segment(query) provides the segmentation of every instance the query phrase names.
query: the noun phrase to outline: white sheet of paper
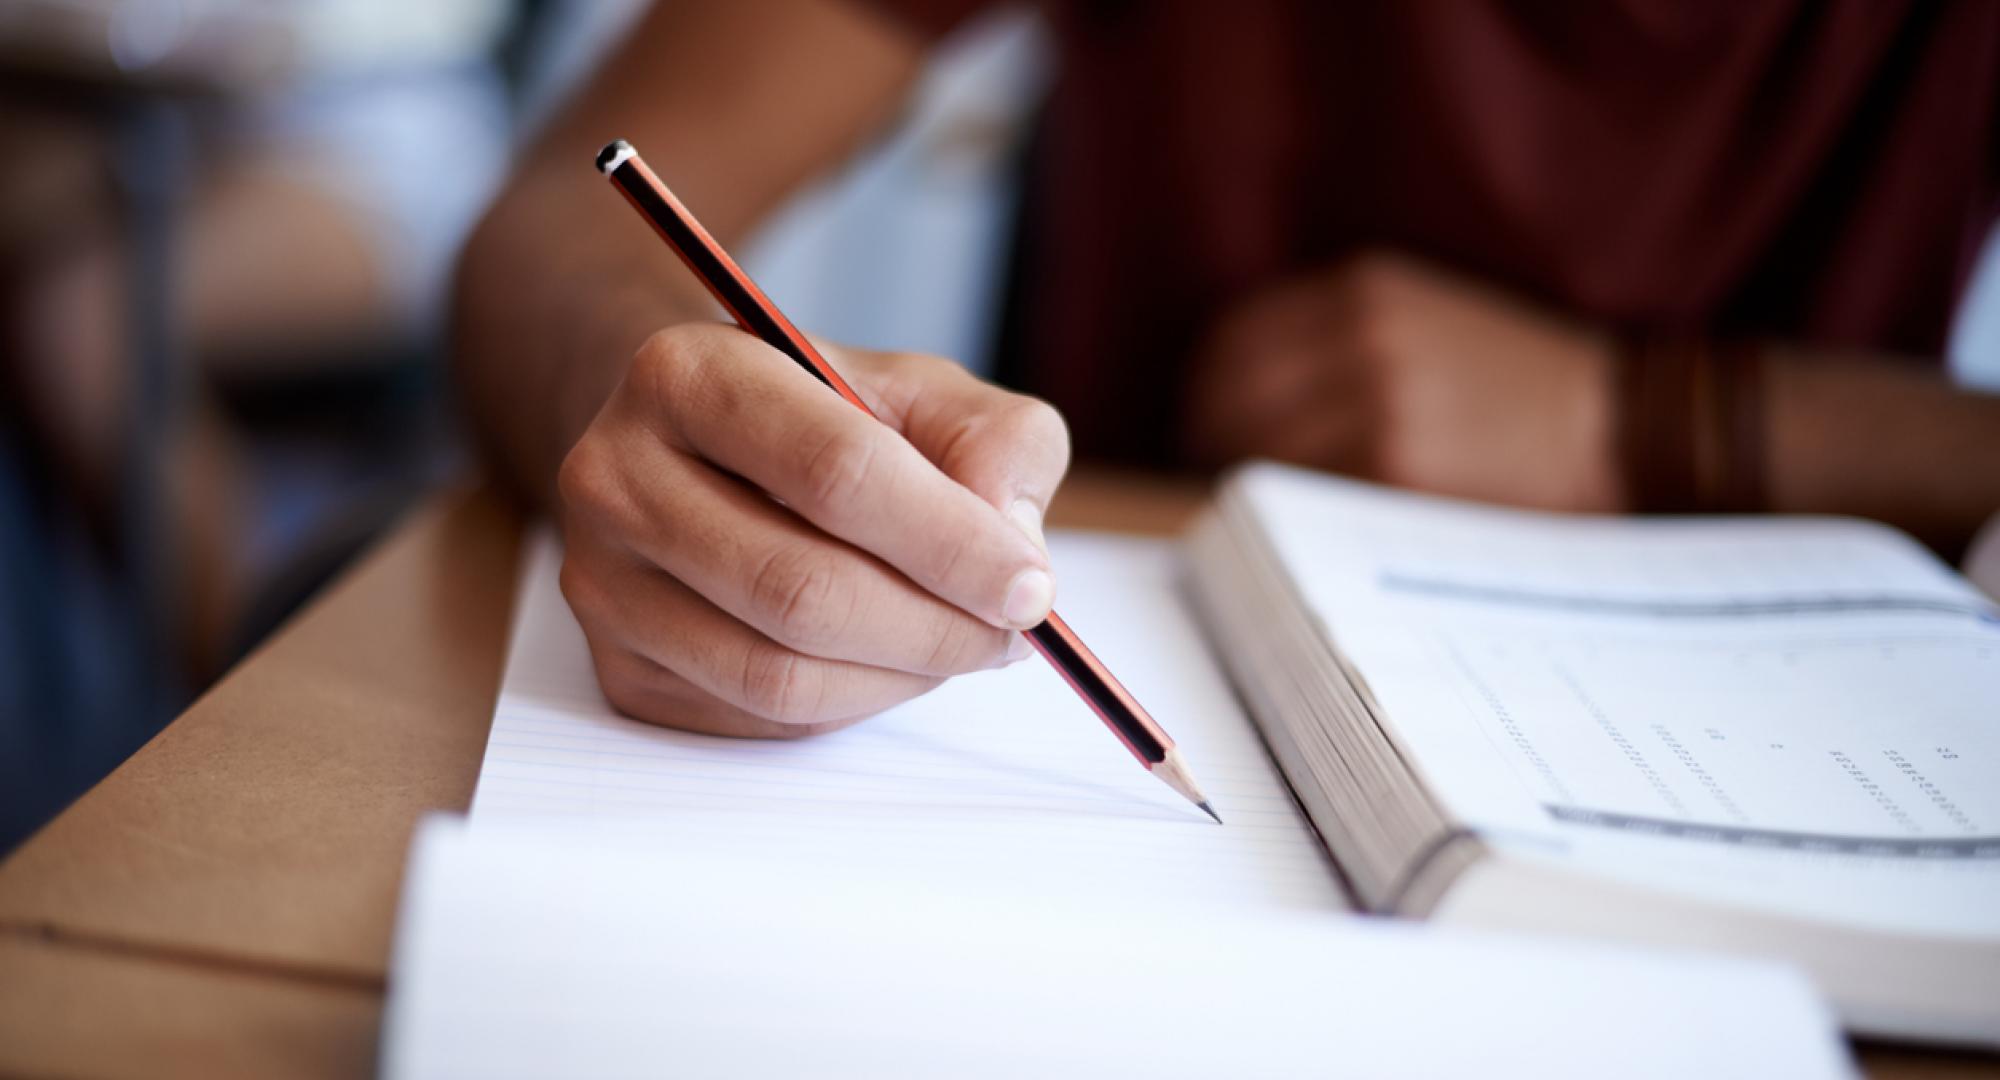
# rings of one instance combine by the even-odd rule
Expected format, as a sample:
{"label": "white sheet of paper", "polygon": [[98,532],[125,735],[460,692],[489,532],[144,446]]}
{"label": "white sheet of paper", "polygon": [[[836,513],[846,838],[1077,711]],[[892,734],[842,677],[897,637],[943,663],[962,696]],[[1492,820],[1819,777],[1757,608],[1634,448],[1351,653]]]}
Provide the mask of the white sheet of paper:
{"label": "white sheet of paper", "polygon": [[745,741],[686,734],[616,716],[598,690],[583,637],[558,588],[559,549],[549,535],[534,539],[526,556],[509,659],[472,810],[475,821],[563,818],[581,829],[641,827],[730,851],[752,845],[778,859],[846,859],[875,850],[925,864],[941,875],[1011,877],[1133,901],[1322,909],[1346,907],[1335,873],[1182,607],[1170,545],[1152,540],[1058,533],[1051,540],[1064,616],[1171,733],[1227,826],[1218,826],[1145,771],[1038,656],[1004,670],[961,677],[924,697],[841,732],[799,741]]}
{"label": "white sheet of paper", "polygon": [[567,1076],[1074,1077],[1412,1076],[1659,1077],[1836,1077],[1853,1075],[1831,1019],[1796,975],[1763,965],[1550,942],[1507,941],[1323,912],[1107,904],[1100,890],[1052,891],[1044,881],[961,889],[916,864],[898,868],[880,860],[795,862],[752,848],[726,852],[691,835],[435,821],[420,834],[406,886],[385,1029],[383,1073],[394,1080]]}

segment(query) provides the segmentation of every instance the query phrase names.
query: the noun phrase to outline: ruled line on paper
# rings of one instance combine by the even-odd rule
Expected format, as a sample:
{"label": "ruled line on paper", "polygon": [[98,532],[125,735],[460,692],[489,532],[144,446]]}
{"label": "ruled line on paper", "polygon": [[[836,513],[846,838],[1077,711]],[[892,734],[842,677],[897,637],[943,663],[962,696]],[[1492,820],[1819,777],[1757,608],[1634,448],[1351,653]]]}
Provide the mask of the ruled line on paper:
{"label": "ruled line on paper", "polygon": [[1051,540],[1067,616],[1173,734],[1229,824],[1218,828],[1137,767],[1053,671],[1033,662],[951,681],[937,692],[841,732],[797,741],[734,740],[657,728],[612,713],[595,684],[586,645],[555,584],[560,552],[546,536],[528,545],[513,644],[474,803],[474,818],[545,819],[576,829],[671,829],[681,841],[727,849],[754,844],[786,857],[861,851],[920,861],[941,873],[988,873],[995,862],[1016,875],[1048,874],[1051,886],[1319,907],[1345,907],[1320,849],[1172,588],[1172,551],[1158,542],[1057,535]]}

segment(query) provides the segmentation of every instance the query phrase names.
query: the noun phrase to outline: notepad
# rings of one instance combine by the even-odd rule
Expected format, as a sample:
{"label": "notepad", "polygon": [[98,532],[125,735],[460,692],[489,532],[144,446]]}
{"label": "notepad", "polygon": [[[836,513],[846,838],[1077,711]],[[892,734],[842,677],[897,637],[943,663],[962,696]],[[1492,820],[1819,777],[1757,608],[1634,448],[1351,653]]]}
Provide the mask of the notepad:
{"label": "notepad", "polygon": [[474,821],[565,818],[582,830],[644,827],[730,851],[752,846],[776,859],[843,859],[883,850],[957,874],[1044,882],[1066,893],[1099,888],[1112,899],[1333,911],[1347,906],[1337,875],[1203,643],[1177,588],[1175,550],[1163,541],[1058,532],[1051,541],[1066,617],[1176,738],[1228,826],[1218,826],[1142,770],[1050,667],[1037,660],[953,680],[929,695],[842,731],[799,741],[738,740],[669,730],[616,715],[597,687],[583,636],[557,586],[560,550],[548,533],[533,538],[525,557],[508,664],[472,809]]}

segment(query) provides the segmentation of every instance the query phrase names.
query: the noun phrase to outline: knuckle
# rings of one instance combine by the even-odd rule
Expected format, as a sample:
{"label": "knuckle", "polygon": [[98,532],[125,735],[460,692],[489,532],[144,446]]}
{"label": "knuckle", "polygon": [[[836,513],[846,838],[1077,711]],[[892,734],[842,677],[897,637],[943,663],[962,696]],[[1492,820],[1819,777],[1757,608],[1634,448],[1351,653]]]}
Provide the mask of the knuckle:
{"label": "knuckle", "polygon": [[676,328],[671,327],[657,331],[647,337],[634,354],[628,374],[628,381],[642,391],[656,391],[671,377],[674,369],[681,361],[681,338]]}
{"label": "knuckle", "polygon": [[1065,462],[1069,456],[1070,438],[1066,423],[1060,412],[1052,405],[1042,399],[1024,396],[1018,398],[1011,408],[1010,426],[1016,433],[1019,440],[1042,448]]}
{"label": "knuckle", "polygon": [[926,553],[922,560],[924,576],[929,584],[941,584],[951,582],[967,570],[975,548],[976,529],[954,529],[938,543],[930,545],[924,549]]}
{"label": "knuckle", "polygon": [[932,450],[937,464],[948,472],[957,475],[965,473],[969,465],[987,453],[993,427],[987,414],[969,411],[956,419],[937,447]]}
{"label": "knuckle", "polygon": [[1352,285],[1362,289],[1392,287],[1409,272],[1409,263],[1403,256],[1384,249],[1370,249],[1355,254],[1342,267],[1342,275]]}
{"label": "knuckle", "polygon": [[598,607],[599,593],[590,573],[581,565],[576,556],[566,554],[558,573],[558,585],[567,605],[577,614],[580,621],[588,621]]}
{"label": "knuckle", "polygon": [[947,616],[930,638],[930,644],[923,671],[943,675],[964,673],[985,668],[1004,652],[1004,637],[1002,633],[968,618],[954,614]]}
{"label": "knuckle", "polygon": [[865,354],[872,363],[875,376],[893,396],[906,401],[928,392],[932,388],[974,378],[960,364],[935,354],[909,352],[897,352],[882,354]]}
{"label": "knuckle", "polygon": [[914,377],[926,383],[942,379],[957,379],[963,376],[970,376],[963,366],[944,357],[929,353],[899,352],[889,356],[889,363],[899,374]]}
{"label": "knuckle", "polygon": [[810,651],[836,641],[845,628],[852,604],[842,602],[842,578],[831,558],[806,546],[784,547],[766,558],[751,578],[750,604],[766,630],[776,639],[798,649]]}
{"label": "knuckle", "polygon": [[1383,358],[1396,352],[1399,333],[1396,321],[1387,309],[1379,305],[1369,304],[1358,309],[1348,321],[1346,328],[1349,347],[1364,358]]}
{"label": "knuckle", "polygon": [[1358,283],[1347,291],[1337,309],[1337,317],[1334,321],[1338,342],[1363,359],[1379,358],[1394,353],[1402,333],[1400,307],[1395,298],[1395,289],[1376,278]]}
{"label": "knuckle", "polygon": [[614,484],[593,439],[586,436],[565,455],[560,465],[557,477],[558,497],[565,506],[579,508],[599,507],[607,503]]}
{"label": "knuckle", "polygon": [[1037,397],[1008,393],[995,407],[961,416],[936,451],[939,464],[954,475],[972,474],[997,465],[1030,462],[1037,468],[1052,462],[1065,467],[1069,456],[1069,433],[1064,419],[1053,406]]}
{"label": "knuckle", "polygon": [[656,715],[657,695],[647,672],[647,665],[612,648],[601,647],[597,641],[591,640],[591,655],[598,682],[606,700],[619,713],[648,722],[659,723],[663,720]]}
{"label": "knuckle", "polygon": [[[647,493],[637,489],[621,463],[621,455],[604,440],[586,436],[563,457],[556,478],[557,515],[565,531],[576,528],[597,536],[613,537],[625,534],[642,525],[649,515]],[[565,564],[579,557],[573,553],[566,553]]]}
{"label": "knuckle", "polygon": [[818,669],[798,654],[780,646],[756,642],[745,654],[740,683],[741,698],[747,711],[776,722],[790,724],[809,723],[827,718],[819,715],[824,689],[824,680],[816,673]]}
{"label": "knuckle", "polygon": [[848,427],[826,438],[806,455],[802,479],[805,493],[812,509],[821,514],[837,513],[867,488],[877,465],[878,441]]}
{"label": "knuckle", "polygon": [[635,383],[656,404],[663,407],[686,400],[697,393],[710,368],[707,362],[708,351],[700,326],[677,325],[657,331],[643,343],[634,359],[632,370]]}
{"label": "knuckle", "polygon": [[598,674],[600,686],[607,702],[620,714],[651,723],[662,722],[651,713],[652,697],[643,682],[615,666],[598,665]]}
{"label": "knuckle", "polygon": [[1329,303],[1334,310],[1351,317],[1354,313],[1372,306],[1379,291],[1379,276],[1372,252],[1352,256],[1338,265],[1325,279],[1322,300]]}

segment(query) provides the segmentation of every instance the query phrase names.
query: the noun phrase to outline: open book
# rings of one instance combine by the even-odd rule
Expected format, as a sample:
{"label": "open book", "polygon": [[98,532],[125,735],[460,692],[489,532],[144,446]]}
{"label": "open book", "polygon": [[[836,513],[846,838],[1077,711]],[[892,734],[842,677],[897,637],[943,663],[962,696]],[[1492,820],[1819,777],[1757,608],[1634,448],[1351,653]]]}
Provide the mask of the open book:
{"label": "open book", "polygon": [[1190,581],[1207,629],[1295,791],[1359,899],[1366,907],[1452,923],[1716,948],[1796,962],[1831,996],[1849,1029],[1873,1035],[2000,1045],[2000,609],[1908,537],[1879,524],[1837,519],[1606,520],[1477,507],[1266,465],[1234,476],[1189,542]]}

